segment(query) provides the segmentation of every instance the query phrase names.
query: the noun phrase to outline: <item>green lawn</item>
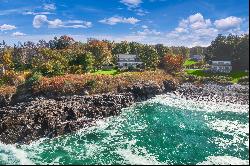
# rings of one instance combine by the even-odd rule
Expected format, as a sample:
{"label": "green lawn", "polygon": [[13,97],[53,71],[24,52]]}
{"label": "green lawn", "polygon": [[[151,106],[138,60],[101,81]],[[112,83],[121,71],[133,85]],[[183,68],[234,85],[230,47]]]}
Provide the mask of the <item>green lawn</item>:
{"label": "green lawn", "polygon": [[185,67],[197,64],[199,62],[194,61],[189,59],[190,60],[186,60],[184,64]]}
{"label": "green lawn", "polygon": [[207,77],[218,76],[222,76],[229,77],[232,83],[238,83],[239,79],[241,79],[241,78],[249,75],[249,73],[242,71],[236,71],[229,73],[206,73],[201,69],[194,69],[196,70],[188,69],[190,70],[186,70],[186,73],[190,75],[198,76],[199,77]]}
{"label": "green lawn", "polygon": [[118,70],[112,69],[110,70],[99,70],[95,72],[94,73],[94,74],[98,74],[109,75],[116,75],[120,73]]}

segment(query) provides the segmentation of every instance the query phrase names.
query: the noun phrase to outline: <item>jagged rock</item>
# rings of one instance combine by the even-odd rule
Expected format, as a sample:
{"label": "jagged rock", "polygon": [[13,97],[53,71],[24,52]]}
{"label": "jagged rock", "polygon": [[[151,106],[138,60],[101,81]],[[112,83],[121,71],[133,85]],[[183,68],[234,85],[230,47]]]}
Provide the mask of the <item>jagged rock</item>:
{"label": "jagged rock", "polygon": [[166,92],[168,92],[175,91],[177,88],[176,82],[175,84],[174,82],[170,80],[166,80],[164,81],[163,82],[164,88]]}
{"label": "jagged rock", "polygon": [[79,96],[43,96],[45,97],[35,95],[25,99],[25,92],[18,93],[22,96],[15,96],[12,104],[1,108],[0,115],[0,141],[7,144],[12,144],[17,143],[26,144],[43,137],[48,137],[50,138],[67,133],[73,132],[84,127],[97,119],[119,115],[122,108],[129,106],[136,101],[142,101],[161,93],[164,91],[164,86],[156,84],[155,82],[141,82],[128,87],[118,89],[119,93],[115,94],[109,93],[105,94],[88,96],[89,95]]}

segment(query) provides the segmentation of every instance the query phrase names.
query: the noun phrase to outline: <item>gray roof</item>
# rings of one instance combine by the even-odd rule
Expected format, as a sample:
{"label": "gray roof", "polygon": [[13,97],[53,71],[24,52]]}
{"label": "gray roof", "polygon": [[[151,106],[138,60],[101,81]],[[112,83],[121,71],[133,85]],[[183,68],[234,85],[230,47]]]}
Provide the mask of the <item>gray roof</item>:
{"label": "gray roof", "polygon": [[231,66],[231,61],[212,61],[212,65],[219,66]]}
{"label": "gray roof", "polygon": [[138,55],[129,54],[118,54],[118,58],[130,59],[138,57],[136,56]]}

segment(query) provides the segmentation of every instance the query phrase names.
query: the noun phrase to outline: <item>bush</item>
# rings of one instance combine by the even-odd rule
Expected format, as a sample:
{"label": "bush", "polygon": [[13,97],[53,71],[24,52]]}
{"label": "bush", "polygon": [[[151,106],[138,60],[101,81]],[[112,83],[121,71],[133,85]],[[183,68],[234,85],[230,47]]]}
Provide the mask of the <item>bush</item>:
{"label": "bush", "polygon": [[[70,75],[58,76],[50,78],[46,77],[42,77],[39,82],[32,87],[34,93],[39,93],[40,92],[44,94],[67,95],[71,94],[80,95],[87,89],[90,94],[97,94],[111,92],[117,92],[118,87],[126,87],[134,84],[140,82],[144,82],[153,81],[161,85],[165,80],[173,79],[173,77],[161,71],[149,71],[145,72],[133,72],[123,73],[114,76],[110,75],[90,74],[76,75],[78,74]],[[64,88],[69,87],[69,83],[71,88]]]}
{"label": "bush", "polygon": [[16,71],[10,70],[8,72],[7,70],[3,76],[1,76],[0,81],[0,85],[16,86],[17,86],[22,83],[26,81],[25,80],[24,76],[20,74],[15,72]]}
{"label": "bush", "polygon": [[29,85],[32,85],[37,83],[40,79],[41,77],[42,79],[42,74],[39,72],[33,72],[35,73],[30,73],[32,74],[28,75],[25,83]]}

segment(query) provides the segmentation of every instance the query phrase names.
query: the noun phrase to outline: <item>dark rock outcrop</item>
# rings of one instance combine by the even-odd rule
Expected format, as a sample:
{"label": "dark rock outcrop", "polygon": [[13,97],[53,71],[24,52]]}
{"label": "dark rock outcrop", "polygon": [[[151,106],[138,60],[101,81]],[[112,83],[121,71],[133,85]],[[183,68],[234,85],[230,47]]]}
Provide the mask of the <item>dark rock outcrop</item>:
{"label": "dark rock outcrop", "polygon": [[132,103],[145,100],[167,91],[168,92],[175,89],[175,86],[173,82],[168,81],[163,84],[159,85],[154,82],[142,82],[124,88],[120,87],[117,94],[112,93],[88,96],[52,96],[31,96],[23,91],[19,93],[21,96],[13,96],[12,104],[4,107],[0,107],[0,141],[7,144],[19,143],[23,144],[27,144],[42,137],[47,137],[52,138],[63,134],[70,133],[89,125],[96,120],[107,117],[119,115],[122,109],[131,105]]}
{"label": "dark rock outcrop", "polygon": [[123,93],[132,93],[135,99],[135,101],[142,101],[150,98],[156,96],[154,95],[160,94],[164,92],[164,87],[154,82],[148,82],[144,83],[138,83],[131,86],[126,87],[124,88],[120,87],[118,90],[118,92]]}
{"label": "dark rock outcrop", "polygon": [[1,119],[0,122],[0,141],[6,143],[29,143],[30,141],[38,139],[42,137],[53,137],[78,130],[88,124],[88,122],[92,122],[97,119],[118,115],[123,107],[127,107],[133,103],[134,99],[132,95],[128,93],[129,94],[109,94],[89,96],[80,96],[62,97],[55,99],[46,99],[41,97],[34,100],[30,102],[20,103],[14,106],[10,106],[2,108],[0,112]]}

